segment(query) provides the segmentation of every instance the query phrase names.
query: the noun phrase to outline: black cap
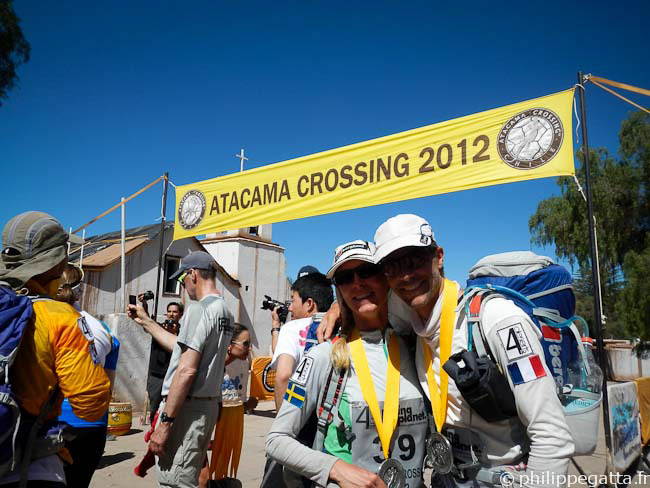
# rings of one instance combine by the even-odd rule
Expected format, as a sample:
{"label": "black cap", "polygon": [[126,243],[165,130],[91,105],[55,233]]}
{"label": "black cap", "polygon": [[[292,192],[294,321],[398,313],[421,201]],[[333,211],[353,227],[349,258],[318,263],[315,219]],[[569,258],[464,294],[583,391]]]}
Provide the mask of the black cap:
{"label": "black cap", "polygon": [[172,279],[176,279],[185,272],[191,269],[203,269],[207,270],[212,269],[217,269],[217,264],[213,257],[209,253],[202,251],[194,251],[182,259],[179,269],[169,278]]}
{"label": "black cap", "polygon": [[310,265],[306,265],[302,267],[301,267],[299,271],[298,270],[297,279],[298,279],[304,276],[314,273],[319,273],[319,270],[315,267]]}

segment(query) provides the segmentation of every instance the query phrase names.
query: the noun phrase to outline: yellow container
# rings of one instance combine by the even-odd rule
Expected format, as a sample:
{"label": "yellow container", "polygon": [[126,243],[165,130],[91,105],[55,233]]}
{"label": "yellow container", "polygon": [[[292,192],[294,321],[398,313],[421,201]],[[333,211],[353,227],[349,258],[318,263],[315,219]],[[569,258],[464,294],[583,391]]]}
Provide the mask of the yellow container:
{"label": "yellow container", "polygon": [[117,436],[124,435],[130,431],[132,423],[132,407],[131,403],[125,402],[112,402],[109,404],[108,415],[108,422],[107,433]]}

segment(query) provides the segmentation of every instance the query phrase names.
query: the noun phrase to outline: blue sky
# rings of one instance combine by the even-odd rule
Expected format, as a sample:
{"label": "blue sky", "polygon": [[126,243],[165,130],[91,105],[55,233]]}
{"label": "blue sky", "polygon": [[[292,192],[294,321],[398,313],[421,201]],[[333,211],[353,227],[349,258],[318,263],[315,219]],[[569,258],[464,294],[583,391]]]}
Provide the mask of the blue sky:
{"label": "blue sky", "polygon": [[[576,81],[577,69],[646,88],[650,87],[646,22],[650,9],[648,1],[592,2],[345,2],[240,2],[154,2],[20,1],[15,6],[33,53],[29,63],[19,68],[20,83],[0,109],[0,159],[4,177],[0,224],[24,210],[37,209],[51,213],[68,226],[78,227],[169,170],[171,182],[185,184],[239,171],[239,162],[234,156],[243,146],[249,159],[248,169],[461,116],[571,88]],[[445,248],[447,276],[464,282],[469,267],[485,254],[526,248],[554,256],[554,248],[531,248],[528,221],[540,200],[558,193],[554,179],[546,179],[461,192],[277,224],[273,228],[273,240],[286,248],[289,276],[294,277],[299,267],[308,263],[327,270],[336,244],[357,238],[372,239],[376,226],[395,213],[418,213],[431,221],[438,243]],[[633,108],[592,85],[587,88],[589,140],[591,146],[605,146],[616,152],[620,123]],[[162,186],[158,185],[127,205],[127,226],[146,225],[159,217]],[[120,215],[118,210],[89,228],[89,235],[119,229]],[[170,194],[167,217],[174,218],[174,193]],[[625,94],[642,105],[650,105],[647,97]]]}

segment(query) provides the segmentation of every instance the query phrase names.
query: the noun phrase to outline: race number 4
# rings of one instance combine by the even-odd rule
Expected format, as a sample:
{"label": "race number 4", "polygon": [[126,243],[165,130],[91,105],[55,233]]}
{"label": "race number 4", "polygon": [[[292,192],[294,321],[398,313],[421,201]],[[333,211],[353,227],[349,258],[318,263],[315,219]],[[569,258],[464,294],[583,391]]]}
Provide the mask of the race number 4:
{"label": "race number 4", "polygon": [[305,386],[313,365],[313,358],[309,357],[304,357],[295,371],[291,378],[292,381],[302,386]]}
{"label": "race number 4", "polygon": [[503,328],[497,331],[498,336],[506,352],[507,358],[509,362],[514,361],[520,358],[525,357],[533,353],[532,348],[521,323],[519,323]]}

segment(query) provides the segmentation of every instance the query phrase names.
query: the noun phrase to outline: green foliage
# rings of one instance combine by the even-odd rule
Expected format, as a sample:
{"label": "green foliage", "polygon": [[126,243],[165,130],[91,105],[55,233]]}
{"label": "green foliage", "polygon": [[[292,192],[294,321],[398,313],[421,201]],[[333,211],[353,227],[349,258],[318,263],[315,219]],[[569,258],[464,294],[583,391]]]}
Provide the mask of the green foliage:
{"label": "green foliage", "polygon": [[616,306],[617,313],[625,325],[625,330],[630,337],[638,337],[644,342],[650,341],[650,327],[648,327],[648,319],[650,315],[650,294],[648,293],[650,280],[650,248],[646,248],[641,254],[631,250],[626,256],[623,267],[623,272],[626,279],[625,287],[621,291]]}
{"label": "green foliage", "polygon": [[[647,195],[650,184],[650,116],[643,112],[634,112],[624,121],[619,136],[621,158],[615,159],[603,148],[596,150],[590,149],[589,158],[592,187],[592,202],[596,227],[602,291],[603,312],[607,317],[606,335],[629,338],[640,337],[650,339],[650,322],[637,320],[650,305],[642,300],[642,283],[648,283],[648,260],[650,256],[650,200]],[[586,201],[572,177],[562,177],[557,180],[561,195],[541,201],[529,222],[532,242],[538,245],[554,245],[557,256],[568,260],[575,271],[577,310],[593,326],[593,308],[591,259]],[[576,175],[581,187],[586,190],[584,156],[580,150],[576,155],[581,163]]]}
{"label": "green foliage", "polygon": [[19,25],[19,20],[14,11],[11,0],[0,0],[0,106],[3,99],[6,99],[10,90],[14,87],[18,78],[16,70],[19,65],[28,61],[30,54],[30,46],[24,37],[21,29]]}

